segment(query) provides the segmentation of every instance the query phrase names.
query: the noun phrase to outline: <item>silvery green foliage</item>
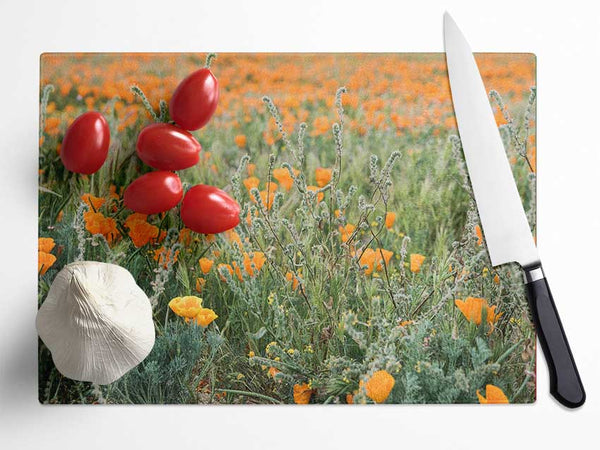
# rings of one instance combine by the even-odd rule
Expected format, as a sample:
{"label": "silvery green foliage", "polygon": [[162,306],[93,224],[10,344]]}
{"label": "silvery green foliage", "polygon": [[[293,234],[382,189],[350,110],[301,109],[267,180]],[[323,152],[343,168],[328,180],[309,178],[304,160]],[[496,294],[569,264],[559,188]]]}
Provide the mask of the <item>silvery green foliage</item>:
{"label": "silvery green foliage", "polygon": [[222,338],[217,332],[205,330],[198,326],[192,326],[179,322],[173,322],[168,324],[161,335],[157,337],[154,348],[147,358],[141,364],[104,390],[104,398],[107,403],[154,404],[183,404],[203,402],[207,403],[211,399],[193,389],[209,372],[223,342]]}

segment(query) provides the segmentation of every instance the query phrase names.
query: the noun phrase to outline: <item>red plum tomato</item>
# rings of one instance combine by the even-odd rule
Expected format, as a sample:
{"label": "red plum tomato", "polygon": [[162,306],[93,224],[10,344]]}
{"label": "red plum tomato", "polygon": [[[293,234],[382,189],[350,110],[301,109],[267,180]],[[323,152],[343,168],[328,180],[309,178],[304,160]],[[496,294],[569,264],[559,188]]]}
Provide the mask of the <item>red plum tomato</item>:
{"label": "red plum tomato", "polygon": [[83,174],[92,174],[99,170],[107,158],[110,140],[110,132],[108,124],[105,118],[99,112],[91,111],[81,115],[73,121],[67,130],[61,145],[60,157],[66,169],[72,172]]}
{"label": "red plum tomato", "polygon": [[202,128],[211,118],[217,107],[219,95],[218,82],[212,73],[208,68],[203,68],[194,72],[180,82],[171,99],[169,105],[169,112],[172,119],[178,125],[187,130],[196,130]]}
{"label": "red plum tomato", "polygon": [[201,149],[200,143],[188,132],[176,126],[164,123],[157,123],[145,127],[139,134],[136,146],[137,154],[142,161],[153,168],[163,170],[182,170],[191,167],[198,163]]}
{"label": "red plum tomato", "polygon": [[223,232],[233,228],[239,224],[240,207],[237,202],[222,190],[212,186],[206,185],[196,185],[189,189],[184,197],[181,208],[181,218],[183,222],[187,227],[196,232],[206,234],[214,234]]}
{"label": "red plum tomato", "polygon": [[135,180],[128,186],[123,195],[124,205],[135,212],[143,214],[154,214],[170,210],[178,204],[182,198],[183,192],[182,184],[180,179],[175,173],[168,171],[157,171],[144,174]]}

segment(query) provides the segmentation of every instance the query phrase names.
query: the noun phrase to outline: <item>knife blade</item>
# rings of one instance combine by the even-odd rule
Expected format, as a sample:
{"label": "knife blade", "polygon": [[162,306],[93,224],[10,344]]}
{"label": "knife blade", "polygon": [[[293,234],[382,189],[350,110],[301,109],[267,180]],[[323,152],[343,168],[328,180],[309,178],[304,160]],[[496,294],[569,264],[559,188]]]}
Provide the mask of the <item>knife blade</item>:
{"label": "knife blade", "polygon": [[571,408],[581,406],[585,401],[586,395],[570,348],[542,267],[538,252],[523,207],[478,67],[469,45],[459,28],[449,14],[444,14],[444,38],[447,66],[453,104],[464,155],[489,255],[493,266],[516,261],[523,269],[529,303],[539,340],[548,365],[550,377],[550,393],[562,404]]}

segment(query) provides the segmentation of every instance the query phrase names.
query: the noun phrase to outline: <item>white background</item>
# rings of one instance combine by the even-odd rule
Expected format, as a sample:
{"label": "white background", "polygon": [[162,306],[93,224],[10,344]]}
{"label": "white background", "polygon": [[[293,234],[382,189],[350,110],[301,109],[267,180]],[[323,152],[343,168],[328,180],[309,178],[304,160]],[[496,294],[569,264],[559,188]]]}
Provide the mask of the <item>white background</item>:
{"label": "white background", "polygon": [[[303,448],[309,445],[332,448],[376,448],[380,446],[430,448],[598,448],[597,438],[600,400],[598,256],[600,252],[600,138],[600,12],[593,1],[536,2],[520,0],[482,1],[314,1],[190,2],[164,1],[41,2],[0,0],[0,282],[0,447],[54,449],[147,448]],[[37,400],[37,344],[34,326],[36,287],[36,211],[39,54],[53,51],[443,51],[442,13],[451,12],[476,51],[505,51],[536,52],[538,59],[538,158],[539,188],[538,241],[543,262],[588,393],[588,403],[576,412],[563,409],[549,397],[547,373],[543,357],[539,355],[537,404],[525,406],[243,407],[128,406],[96,407],[59,406],[41,407]]]}

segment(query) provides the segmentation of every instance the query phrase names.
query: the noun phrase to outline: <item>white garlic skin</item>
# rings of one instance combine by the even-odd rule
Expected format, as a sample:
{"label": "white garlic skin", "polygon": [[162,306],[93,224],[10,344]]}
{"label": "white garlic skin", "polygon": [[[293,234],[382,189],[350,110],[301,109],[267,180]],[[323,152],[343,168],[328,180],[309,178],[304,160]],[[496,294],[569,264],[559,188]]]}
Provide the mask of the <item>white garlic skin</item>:
{"label": "white garlic skin", "polygon": [[36,325],[41,339],[50,350],[56,367],[65,376],[72,379],[100,384],[108,384],[115,381],[146,358],[152,349],[155,341],[155,332],[151,306],[148,297],[136,283],[131,273],[121,266],[93,261],[82,261],[67,265],[56,276],[44,301],[37,314]]}

